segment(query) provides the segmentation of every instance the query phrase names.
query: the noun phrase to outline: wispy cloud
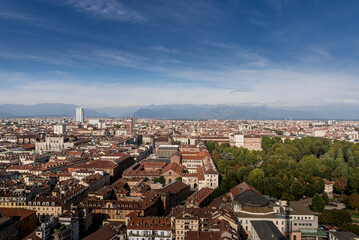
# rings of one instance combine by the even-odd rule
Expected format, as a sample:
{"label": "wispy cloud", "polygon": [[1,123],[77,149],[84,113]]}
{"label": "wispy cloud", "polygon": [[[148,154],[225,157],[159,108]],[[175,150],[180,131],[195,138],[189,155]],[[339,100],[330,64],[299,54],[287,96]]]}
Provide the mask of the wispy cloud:
{"label": "wispy cloud", "polygon": [[258,18],[254,17],[251,17],[247,19],[248,21],[249,22],[253,24],[253,25],[260,26],[267,26],[268,24],[268,23]]}
{"label": "wispy cloud", "polygon": [[136,11],[128,8],[121,3],[116,0],[68,0],[66,3],[70,6],[76,9],[77,11],[87,13],[93,15],[91,16],[112,20],[118,20],[134,22],[142,22],[147,19],[142,15]]}
{"label": "wispy cloud", "polygon": [[331,59],[333,58],[331,54],[326,50],[322,48],[313,47],[312,50],[317,54],[322,57],[326,59]]}
{"label": "wispy cloud", "polygon": [[169,48],[162,46],[156,45],[158,46],[152,46],[151,45],[150,50],[158,51],[159,52],[168,53],[175,54],[179,53],[179,51],[173,48]]}
{"label": "wispy cloud", "polygon": [[11,19],[15,20],[28,21],[32,21],[37,20],[37,19],[31,16],[26,15],[21,13],[6,11],[1,11],[0,14],[0,18]]}
{"label": "wispy cloud", "polygon": [[280,11],[288,4],[288,0],[266,0],[267,4],[271,7],[278,11]]}

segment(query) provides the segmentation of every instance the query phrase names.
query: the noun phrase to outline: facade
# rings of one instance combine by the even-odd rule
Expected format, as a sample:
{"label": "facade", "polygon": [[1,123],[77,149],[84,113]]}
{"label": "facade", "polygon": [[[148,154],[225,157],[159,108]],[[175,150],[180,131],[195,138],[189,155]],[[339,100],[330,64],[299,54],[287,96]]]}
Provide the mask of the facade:
{"label": "facade", "polygon": [[60,124],[59,125],[55,125],[54,128],[54,134],[60,135],[64,135],[66,132],[66,125]]}
{"label": "facade", "polygon": [[130,217],[127,221],[127,235],[129,240],[172,240],[172,234],[171,219],[163,217]]}
{"label": "facade", "polygon": [[19,230],[19,238],[22,239],[26,236],[33,232],[36,228],[37,224],[36,212],[34,211],[21,208],[0,208],[0,209],[2,216],[6,216],[11,218],[18,222]]}
{"label": "facade", "polygon": [[237,134],[231,133],[230,135],[229,133],[230,144],[238,147],[244,147],[244,135],[242,134]]}
{"label": "facade", "polygon": [[12,218],[5,216],[1,216],[0,214],[0,240],[9,240],[18,239],[19,235],[19,229],[18,222],[13,220]]}
{"label": "facade", "polygon": [[334,182],[330,181],[326,179],[322,180],[324,181],[324,185],[325,187],[324,191],[327,195],[329,198],[333,198],[333,188]]}
{"label": "facade", "polygon": [[126,216],[130,213],[134,213],[138,216],[157,216],[163,205],[161,199],[158,195],[156,198],[150,199],[139,199],[131,201],[102,200],[87,200],[83,201],[80,205],[81,207],[91,209],[92,213],[97,216],[97,218],[102,220],[106,222],[126,222]]}
{"label": "facade", "polygon": [[46,136],[44,142],[36,142],[35,145],[35,150],[38,152],[42,152],[40,151],[47,152],[45,151],[58,152],[67,149],[73,148],[74,146],[74,142],[70,142],[68,139],[63,136]]}
{"label": "facade", "polygon": [[77,107],[76,110],[76,122],[84,123],[84,111],[82,107]]}
{"label": "facade", "polygon": [[229,133],[229,140],[231,145],[234,146],[246,148],[249,150],[255,150],[259,151],[262,150],[261,145],[262,141],[262,137],[261,136],[251,135],[247,135],[231,133],[230,135]]}
{"label": "facade", "polygon": [[100,121],[99,119],[89,119],[88,122],[89,124],[93,125],[97,125],[101,122]]}

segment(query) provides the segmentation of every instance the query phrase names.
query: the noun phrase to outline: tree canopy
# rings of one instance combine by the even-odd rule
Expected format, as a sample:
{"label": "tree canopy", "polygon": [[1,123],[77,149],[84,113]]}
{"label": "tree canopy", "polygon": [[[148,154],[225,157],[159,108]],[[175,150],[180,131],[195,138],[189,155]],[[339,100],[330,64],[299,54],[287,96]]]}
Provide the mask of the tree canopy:
{"label": "tree canopy", "polygon": [[334,188],[335,192],[348,195],[359,192],[359,144],[322,138],[307,137],[293,140],[287,139],[283,142],[280,137],[276,137],[272,138],[265,136],[262,139],[262,151],[251,151],[244,148],[211,142],[207,142],[206,145],[214,160],[221,175],[222,179],[219,190],[213,193],[219,196],[227,191],[233,186],[243,181],[247,182],[258,190],[263,194],[287,200],[297,200],[305,196],[312,197],[318,194],[322,194],[324,190],[324,184],[323,179],[334,180],[335,182]]}

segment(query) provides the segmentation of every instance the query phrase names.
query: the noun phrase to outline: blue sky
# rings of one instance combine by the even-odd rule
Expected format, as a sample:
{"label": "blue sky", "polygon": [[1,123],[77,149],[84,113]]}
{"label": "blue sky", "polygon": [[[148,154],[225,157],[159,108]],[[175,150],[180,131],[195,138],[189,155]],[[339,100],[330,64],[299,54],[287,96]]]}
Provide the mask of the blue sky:
{"label": "blue sky", "polygon": [[238,0],[204,1],[170,0],[154,1],[142,0],[130,1],[106,0],[1,0],[0,5],[0,103],[30,104],[43,103],[71,103],[88,107],[145,105],[152,104],[202,104],[265,105],[277,107],[292,107],[338,103],[359,104],[359,27],[359,1],[277,0]]}

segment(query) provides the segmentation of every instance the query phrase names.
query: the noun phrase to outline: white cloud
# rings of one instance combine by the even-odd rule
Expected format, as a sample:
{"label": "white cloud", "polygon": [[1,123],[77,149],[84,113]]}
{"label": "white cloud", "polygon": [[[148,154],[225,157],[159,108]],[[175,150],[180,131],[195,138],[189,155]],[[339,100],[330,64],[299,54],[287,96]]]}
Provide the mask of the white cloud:
{"label": "white cloud", "polygon": [[152,46],[151,45],[150,50],[152,50],[165,53],[177,54],[178,52],[179,51],[173,48],[165,48],[167,47],[156,45],[158,46]]}
{"label": "white cloud", "polygon": [[302,73],[286,70],[233,70],[225,72],[202,72],[182,73],[182,77],[193,80],[193,84],[184,84],[179,81],[175,84],[146,85],[135,82],[131,84],[116,83],[108,84],[101,82],[90,83],[83,80],[68,77],[61,79],[61,75],[54,76],[58,79],[40,81],[32,77],[27,77],[20,73],[12,74],[0,74],[0,83],[4,83],[4,79],[16,79],[17,83],[10,88],[4,87],[0,89],[0,103],[25,103],[30,104],[54,102],[75,104],[87,107],[120,106],[131,106],[135,105],[187,103],[198,104],[231,104],[235,105],[246,104],[264,104],[274,107],[307,106],[326,104],[333,102],[351,104],[359,101],[357,94],[359,88],[358,84],[353,84],[353,80],[350,76],[338,75],[332,75],[324,73]]}

